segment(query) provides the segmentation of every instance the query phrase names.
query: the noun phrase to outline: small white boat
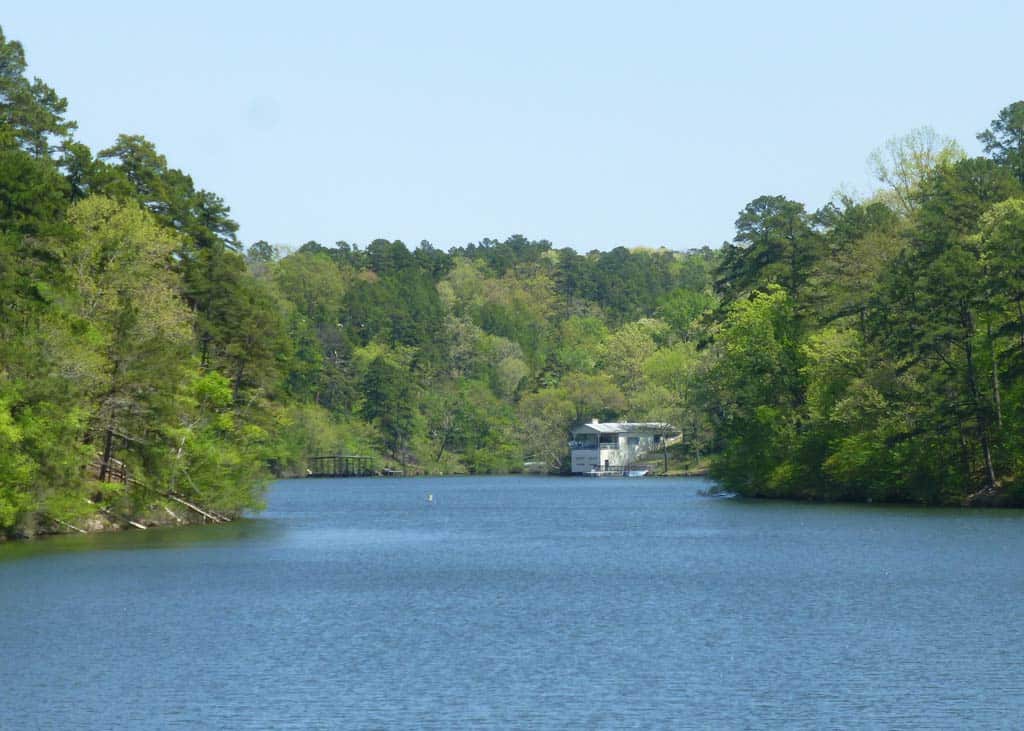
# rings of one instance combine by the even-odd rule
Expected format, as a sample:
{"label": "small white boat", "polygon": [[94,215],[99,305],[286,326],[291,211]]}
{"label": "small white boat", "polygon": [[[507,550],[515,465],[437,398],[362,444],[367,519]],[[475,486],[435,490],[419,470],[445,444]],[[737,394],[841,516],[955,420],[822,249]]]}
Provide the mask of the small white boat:
{"label": "small white boat", "polygon": [[633,467],[623,468],[593,469],[583,474],[592,477],[628,477],[630,478],[643,477],[650,473],[650,468],[645,466],[635,466]]}

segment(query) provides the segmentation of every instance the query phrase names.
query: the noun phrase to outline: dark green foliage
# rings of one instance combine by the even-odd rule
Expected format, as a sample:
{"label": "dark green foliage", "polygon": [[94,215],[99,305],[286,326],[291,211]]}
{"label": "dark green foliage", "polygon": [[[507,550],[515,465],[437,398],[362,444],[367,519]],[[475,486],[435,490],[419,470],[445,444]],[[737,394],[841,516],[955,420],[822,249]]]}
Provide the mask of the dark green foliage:
{"label": "dark green foliage", "polygon": [[499,277],[518,267],[537,264],[551,247],[549,241],[530,241],[520,235],[515,235],[502,242],[493,239],[485,238],[478,244],[470,244],[464,247],[451,249],[452,256],[460,256],[472,261],[481,261]]}
{"label": "dark green foliage", "polygon": [[761,196],[747,205],[737,218],[735,246],[727,246],[715,282],[716,290],[727,304],[769,284],[775,283],[784,287],[796,303],[802,303],[813,264],[820,258],[822,246],[821,237],[812,226],[812,219],[806,213],[803,205],[780,196]]}
{"label": "dark green foliage", "polygon": [[404,463],[416,425],[416,396],[412,382],[404,368],[383,356],[378,356],[370,364],[362,382],[363,404],[361,411],[363,417],[377,426],[383,437],[383,446],[392,457]]}
{"label": "dark green foliage", "polygon": [[[228,513],[256,505],[276,416],[272,398],[292,357],[276,293],[247,274],[233,234],[237,229],[220,197],[194,188],[190,176],[170,168],[151,142],[126,135],[97,157],[70,136],[75,124],[63,120],[66,102],[38,80],[25,80],[22,48],[0,37],[0,450],[0,532],[31,532],[77,521],[96,511],[94,501],[123,513],[140,514],[156,509],[168,488]],[[96,481],[116,462],[132,476],[128,484]]]}
{"label": "dark green foliage", "polygon": [[[729,488],[748,494],[825,499],[891,500],[936,503],[987,501],[1012,493],[1019,474],[1012,413],[1020,375],[1013,343],[1022,341],[1015,272],[1023,256],[1016,220],[1021,188],[1005,163],[979,158],[936,166],[911,193],[915,204],[903,218],[878,204],[852,204],[820,211],[811,225],[793,225],[801,211],[779,199],[758,199],[739,217],[737,238],[747,247],[727,250],[718,285],[725,296],[708,399],[722,446],[714,471]],[[777,282],[798,307],[759,318],[751,316],[768,304],[763,295],[739,299],[744,292],[763,290],[767,280]],[[810,243],[796,258],[783,253],[800,238]],[[801,303],[793,293],[806,292],[810,283],[815,291]]]}
{"label": "dark green foliage", "polygon": [[274,261],[277,257],[275,249],[267,241],[260,240],[249,246],[246,252],[246,257],[249,262],[255,263],[266,264]]}
{"label": "dark green foliage", "polygon": [[64,119],[67,108],[67,101],[39,79],[28,79],[25,75],[27,64],[23,48],[18,41],[7,41],[0,28],[0,147],[14,146],[40,159],[49,158],[53,148],[53,142],[67,139],[76,127],[75,122]]}
{"label": "dark green foliage", "polygon": [[988,129],[978,134],[978,138],[984,146],[985,151],[999,164],[1005,166],[1020,182],[1024,184],[1024,101],[1016,101],[1003,109],[993,121]]}
{"label": "dark green foliage", "polygon": [[[424,241],[412,252],[401,241],[375,240],[363,249],[340,240],[331,248],[311,240],[287,256],[260,240],[243,255],[228,205],[168,163],[149,140],[125,134],[97,155],[72,138],[63,100],[38,80],[26,80],[23,49],[0,34],[0,533],[27,532],[85,518],[100,504],[127,515],[162,510],[168,489],[226,513],[258,506],[260,486],[269,473],[296,474],[314,454],[356,452],[408,473],[514,472],[527,460],[555,472],[566,468],[566,430],[588,418],[669,421],[683,428],[684,443],[673,448],[692,464],[712,455],[712,471],[727,489],[758,496],[941,503],[1024,502],[1024,196],[1021,161],[1022,101],[1011,105],[979,136],[991,158],[936,157],[906,180],[898,206],[890,196],[828,205],[813,213],[783,196],[759,196],[739,213],[733,246],[685,252],[620,248],[585,254],[517,236],[442,251]],[[92,467],[106,453],[128,468],[131,485],[100,482]]]}
{"label": "dark green foliage", "polygon": [[[352,346],[361,346],[377,340],[396,346],[409,346],[419,349],[423,358],[433,363],[439,358],[442,345],[443,313],[432,271],[424,270],[422,261],[413,256],[400,241],[375,240],[367,249],[366,260],[371,268],[355,279],[345,293],[337,316],[339,325]],[[432,259],[427,258],[426,265],[432,267]]]}

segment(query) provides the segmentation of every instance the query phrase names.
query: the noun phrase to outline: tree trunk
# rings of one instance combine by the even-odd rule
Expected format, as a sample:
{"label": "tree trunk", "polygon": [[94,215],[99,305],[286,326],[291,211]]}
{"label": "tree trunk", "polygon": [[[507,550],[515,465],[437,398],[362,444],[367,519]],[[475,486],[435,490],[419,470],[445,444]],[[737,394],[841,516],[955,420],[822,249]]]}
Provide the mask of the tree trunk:
{"label": "tree trunk", "polygon": [[105,482],[109,472],[109,464],[112,457],[112,450],[113,430],[113,426],[108,426],[105,436],[104,445],[104,449],[99,472],[99,482]]}
{"label": "tree trunk", "polygon": [[239,404],[242,385],[242,381],[245,371],[245,361],[239,361],[234,375],[232,387],[232,397],[233,403]]}
{"label": "tree trunk", "polygon": [[969,310],[965,308],[962,313],[965,330],[965,350],[968,386],[973,408],[977,422],[978,431],[981,444],[985,469],[985,477],[986,487],[990,492],[995,490],[995,476],[989,439],[989,429],[988,418],[980,398],[977,383],[976,372],[973,357],[973,345],[970,337],[973,332],[973,318]]}
{"label": "tree trunk", "polygon": [[996,344],[992,334],[991,321],[987,325],[987,333],[991,351],[992,371],[993,400],[995,408],[997,426],[1001,429],[1003,423],[1001,405],[1000,382],[998,369]]}
{"label": "tree trunk", "polygon": [[1018,295],[1016,302],[1017,302],[1019,329],[1020,346],[1021,352],[1024,353],[1024,296]]}
{"label": "tree trunk", "polygon": [[958,429],[958,438],[960,446],[960,459],[965,481],[970,488],[973,480],[973,474],[970,451],[966,436],[966,432],[962,414],[958,406],[955,410]]}

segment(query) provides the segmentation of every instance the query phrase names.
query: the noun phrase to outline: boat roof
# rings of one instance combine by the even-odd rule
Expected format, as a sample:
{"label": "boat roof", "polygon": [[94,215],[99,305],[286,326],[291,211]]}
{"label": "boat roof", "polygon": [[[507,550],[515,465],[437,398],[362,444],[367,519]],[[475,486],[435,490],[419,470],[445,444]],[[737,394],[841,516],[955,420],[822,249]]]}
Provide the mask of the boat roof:
{"label": "boat roof", "polygon": [[670,424],[662,422],[590,422],[576,427],[572,430],[573,434],[588,432],[602,434],[640,432],[654,432],[679,431]]}

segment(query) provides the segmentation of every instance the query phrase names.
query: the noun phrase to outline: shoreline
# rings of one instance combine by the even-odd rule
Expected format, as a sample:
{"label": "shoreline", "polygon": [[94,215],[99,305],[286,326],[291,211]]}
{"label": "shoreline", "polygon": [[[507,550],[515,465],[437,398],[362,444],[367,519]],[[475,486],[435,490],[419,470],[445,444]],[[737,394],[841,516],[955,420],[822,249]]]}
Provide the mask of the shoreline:
{"label": "shoreline", "polygon": [[209,511],[183,500],[183,505],[172,509],[170,505],[163,504],[139,515],[121,516],[98,506],[96,511],[72,522],[40,514],[32,517],[21,531],[8,535],[0,533],[0,544],[27,541],[55,536],[78,535],[140,531],[169,528],[224,524],[236,521],[241,515],[241,511],[226,513]]}
{"label": "shoreline", "polygon": [[[186,501],[174,508],[162,503],[142,515],[121,516],[103,508],[72,523],[56,518],[40,515],[31,520],[26,530],[10,535],[0,534],[0,544],[27,541],[55,536],[95,534],[220,524],[237,521],[241,516],[241,511],[226,513],[209,511]],[[1001,493],[991,495],[975,494],[959,502],[929,503],[906,501],[846,500],[842,499],[832,500],[792,496],[743,495],[723,489],[719,490],[700,491],[703,496],[734,495],[749,500],[811,504],[859,505],[863,506],[949,508],[993,510],[1008,509],[1024,509],[1024,499]],[[646,476],[642,479],[664,479],[694,477],[708,477],[709,469],[703,467]],[[529,473],[505,473],[505,476],[524,475],[554,477],[580,477],[577,475],[533,475]],[[424,474],[406,476],[455,477],[475,477],[469,474],[432,475]],[[276,479],[313,479],[306,475],[281,475]]]}

